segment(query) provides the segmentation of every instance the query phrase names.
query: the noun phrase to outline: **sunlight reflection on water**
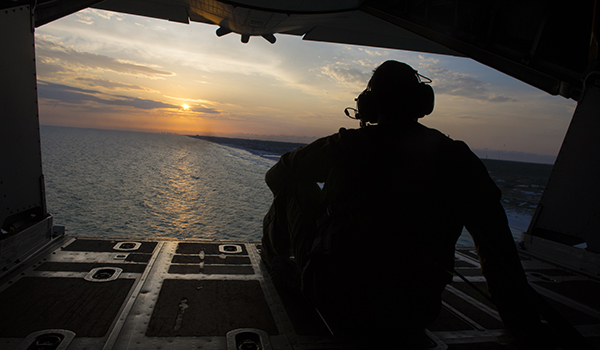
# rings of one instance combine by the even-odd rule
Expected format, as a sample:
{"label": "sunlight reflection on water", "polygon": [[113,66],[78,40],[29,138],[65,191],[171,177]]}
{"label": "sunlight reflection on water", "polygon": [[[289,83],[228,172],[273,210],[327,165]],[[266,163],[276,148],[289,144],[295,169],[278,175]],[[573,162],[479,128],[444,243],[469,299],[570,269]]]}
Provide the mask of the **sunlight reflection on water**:
{"label": "sunlight reflection on water", "polygon": [[41,126],[43,164],[46,183],[48,210],[55,216],[55,224],[66,226],[67,232],[74,235],[96,235],[108,237],[134,236],[239,240],[259,240],[262,234],[262,219],[273,197],[264,182],[264,174],[277,160],[264,158],[245,151],[184,136]]}

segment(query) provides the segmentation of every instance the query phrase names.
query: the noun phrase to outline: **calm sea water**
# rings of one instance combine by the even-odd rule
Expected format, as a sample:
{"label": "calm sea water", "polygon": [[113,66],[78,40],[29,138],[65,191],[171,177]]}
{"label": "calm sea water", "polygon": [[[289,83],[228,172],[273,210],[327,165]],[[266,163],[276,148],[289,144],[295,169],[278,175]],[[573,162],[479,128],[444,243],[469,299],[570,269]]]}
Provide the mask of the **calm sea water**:
{"label": "calm sea water", "polygon": [[272,200],[272,195],[264,181],[264,173],[275,163],[276,158],[256,155],[244,150],[184,136],[104,130],[41,126],[43,166],[45,176],[48,211],[54,216],[56,225],[64,225],[69,235],[117,237],[137,236],[237,240],[259,240],[262,234],[262,220]]}
{"label": "calm sea water", "polygon": [[[68,234],[78,236],[99,236],[119,238],[132,237],[156,238],[160,237],[255,241],[262,237],[262,220],[272,201],[272,194],[264,182],[264,174],[274,164],[285,147],[275,142],[259,142],[259,151],[244,140],[232,140],[231,146],[185,136],[104,130],[41,126],[42,152],[48,210],[54,217],[55,225],[65,226]],[[518,194],[508,193],[513,200],[503,199],[515,240],[519,240],[521,232],[526,230],[533,211],[522,209],[528,200]],[[473,240],[464,230],[457,244],[471,246]],[[504,175],[496,181],[502,186],[507,178],[514,178],[512,174]],[[531,207],[535,207],[538,199],[529,199]],[[506,171],[511,168],[501,164],[501,169]],[[527,185],[521,192],[528,195]]]}

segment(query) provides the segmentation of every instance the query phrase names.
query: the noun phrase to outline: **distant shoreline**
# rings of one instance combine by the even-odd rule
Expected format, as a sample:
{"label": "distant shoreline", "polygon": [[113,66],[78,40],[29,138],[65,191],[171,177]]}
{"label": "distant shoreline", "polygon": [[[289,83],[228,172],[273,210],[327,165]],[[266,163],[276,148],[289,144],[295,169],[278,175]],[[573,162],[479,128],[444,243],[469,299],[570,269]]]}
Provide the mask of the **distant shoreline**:
{"label": "distant shoreline", "polygon": [[[207,141],[247,150],[259,155],[263,153],[271,155],[280,155],[294,150],[300,147],[307,145],[308,143],[291,142],[264,140],[211,136],[201,135],[186,135],[192,138],[202,139]],[[493,161],[532,164],[536,164],[543,168],[552,167],[554,161],[554,157],[545,155],[530,154],[521,152],[505,152],[483,149],[485,150],[472,150],[486,164]],[[521,160],[505,159],[509,155],[515,158],[530,159],[534,161]],[[494,159],[494,155],[499,156]],[[492,159],[487,157],[492,155]]]}
{"label": "distant shoreline", "polygon": [[276,156],[280,156],[285,153],[290,152],[300,147],[307,145],[306,143],[283,142],[279,141],[254,140],[250,139],[244,139],[212,136],[194,135],[188,135],[189,137],[203,140],[219,144],[221,144],[249,151],[254,154],[262,156],[267,155]]}

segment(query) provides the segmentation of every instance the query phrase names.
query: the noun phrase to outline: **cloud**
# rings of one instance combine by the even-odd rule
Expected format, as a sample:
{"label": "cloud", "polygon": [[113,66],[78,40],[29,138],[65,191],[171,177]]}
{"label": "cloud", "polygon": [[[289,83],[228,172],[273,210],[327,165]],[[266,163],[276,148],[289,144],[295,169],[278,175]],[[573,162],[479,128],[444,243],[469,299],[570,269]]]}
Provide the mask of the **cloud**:
{"label": "cloud", "polygon": [[217,104],[218,102],[202,99],[184,98],[180,97],[176,97],[172,96],[164,95],[165,98],[173,99],[173,100],[195,103],[202,103],[213,104]]}
{"label": "cloud", "polygon": [[117,21],[122,21],[124,17],[123,15],[118,13],[107,11],[102,11],[88,8],[78,12],[74,15],[76,16],[76,21],[84,24],[89,25],[95,24],[95,19],[102,19],[109,20],[114,17]]}
{"label": "cloud", "polygon": [[215,114],[223,115],[225,114],[223,109],[219,109],[211,106],[224,107],[222,106],[230,107],[234,107],[241,108],[241,106],[229,103],[202,99],[184,98],[163,95],[163,97],[177,101],[181,101],[186,103],[189,107],[189,111],[201,114]]}
{"label": "cloud", "polygon": [[354,67],[325,66],[326,67],[322,67],[321,73],[329,77],[338,83],[365,86],[372,74],[372,71],[364,71]]}
{"label": "cloud", "polygon": [[209,107],[201,106],[195,106],[190,108],[193,112],[201,113],[206,114],[221,114],[221,111],[217,109]]}
{"label": "cloud", "polygon": [[88,25],[94,24],[94,20],[93,17],[81,13],[77,13],[76,16],[78,17],[77,21]]}
{"label": "cloud", "polygon": [[[111,71],[122,74],[152,78],[157,78],[176,75],[174,73],[156,68],[150,65],[130,61],[122,60],[103,55],[81,51],[63,45],[57,42],[39,37],[36,41],[36,49],[41,65],[56,65],[64,67],[61,71],[75,70],[79,69],[88,70],[99,72]],[[45,66],[41,71],[47,71]],[[54,71],[60,70],[55,68]]]}
{"label": "cloud", "polygon": [[38,91],[40,99],[45,99],[67,104],[85,106],[90,102],[106,106],[119,107],[128,107],[145,110],[172,108],[180,108],[180,106],[169,104],[159,101],[134,97],[107,94],[94,90],[85,89],[47,82],[38,81]]}
{"label": "cloud", "polygon": [[469,74],[462,73],[439,67],[436,62],[423,64],[430,73],[431,77],[434,81],[433,85],[435,93],[440,95],[443,94],[453,96],[464,97],[479,100],[498,103],[511,102],[516,102],[517,100],[503,95],[499,95],[494,93],[488,89],[489,85],[480,80],[476,77]]}
{"label": "cloud", "polygon": [[378,50],[372,49],[359,47],[358,50],[360,50],[370,56],[375,56],[377,57],[386,55],[380,50]]}
{"label": "cloud", "polygon": [[92,87],[103,87],[112,90],[135,91],[139,90],[142,91],[155,91],[150,89],[136,85],[124,83],[117,82],[110,80],[91,78],[78,77],[74,79],[82,82],[86,85]]}
{"label": "cloud", "polygon": [[488,101],[493,102],[516,102],[517,100],[502,95],[498,96],[494,95],[491,95],[488,99]]}
{"label": "cloud", "polygon": [[109,20],[114,17],[117,21],[121,21],[124,19],[124,15],[119,13],[109,11],[105,11],[93,9],[88,8],[80,12],[85,12],[94,14],[102,18]]}

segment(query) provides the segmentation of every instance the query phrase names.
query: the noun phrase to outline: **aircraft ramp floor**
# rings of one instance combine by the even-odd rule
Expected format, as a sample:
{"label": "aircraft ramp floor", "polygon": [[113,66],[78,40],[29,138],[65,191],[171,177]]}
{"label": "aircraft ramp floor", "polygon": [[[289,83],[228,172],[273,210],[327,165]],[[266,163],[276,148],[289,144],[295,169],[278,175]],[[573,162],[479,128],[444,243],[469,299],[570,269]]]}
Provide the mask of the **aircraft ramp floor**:
{"label": "aircraft ramp floor", "polygon": [[[50,247],[23,264],[0,280],[0,349],[205,349],[226,350],[241,349],[285,349],[340,350],[349,348],[334,338],[316,310],[296,295],[276,291],[260,259],[259,243],[159,240],[123,240],[67,237],[57,238]],[[456,278],[443,294],[443,308],[439,318],[426,332],[431,340],[430,349],[512,349],[511,335],[504,330],[494,306],[463,280]],[[530,282],[561,314],[595,345],[600,348],[600,283],[599,278],[566,270],[523,254],[522,261]],[[456,255],[456,270],[472,283],[485,291],[485,283],[473,248],[458,248]],[[403,342],[398,338],[398,349]]]}

